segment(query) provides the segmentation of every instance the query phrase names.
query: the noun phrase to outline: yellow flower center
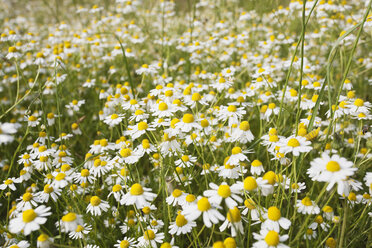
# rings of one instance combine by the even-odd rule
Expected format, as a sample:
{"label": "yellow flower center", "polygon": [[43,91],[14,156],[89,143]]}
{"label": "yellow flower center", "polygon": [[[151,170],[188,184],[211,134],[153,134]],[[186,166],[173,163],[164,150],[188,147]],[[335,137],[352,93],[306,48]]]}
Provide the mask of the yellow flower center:
{"label": "yellow flower center", "polygon": [[183,162],[188,162],[189,160],[189,156],[185,155],[184,154],[181,158]]}
{"label": "yellow flower center", "polygon": [[67,214],[62,217],[62,221],[65,222],[71,222],[75,220],[76,220],[77,217],[75,213],[69,213]]}
{"label": "yellow flower center", "polygon": [[173,197],[177,198],[181,196],[182,195],[182,191],[178,189],[175,189],[172,193]]}
{"label": "yellow flower center", "polygon": [[234,155],[242,153],[242,149],[239,147],[234,147],[232,150],[232,154]]}
{"label": "yellow flower center", "polygon": [[363,100],[358,98],[358,100],[357,98],[354,102],[354,105],[358,107],[362,107],[364,105],[364,101]]}
{"label": "yellow flower center", "polygon": [[92,198],[91,196],[90,203],[92,206],[96,206],[100,205],[101,201],[101,199],[99,197],[95,196],[93,196]]}
{"label": "yellow flower center", "polygon": [[251,210],[256,209],[255,204],[253,201],[254,200],[248,199],[247,198],[244,202],[244,204],[247,208]]}
{"label": "yellow flower center", "polygon": [[171,244],[167,242],[165,243],[164,243],[159,247],[162,248],[172,248]]}
{"label": "yellow flower center", "polygon": [[326,166],[326,169],[331,172],[336,172],[340,170],[340,166],[338,162],[334,161],[329,161]]}
{"label": "yellow flower center", "polygon": [[24,202],[26,202],[30,201],[33,197],[31,193],[27,193],[23,194],[23,197],[22,198]]}
{"label": "yellow flower center", "polygon": [[78,225],[75,231],[76,232],[80,232],[84,230],[84,227],[80,225]]}
{"label": "yellow flower center", "polygon": [[60,173],[54,178],[58,181],[60,181],[64,179],[66,175],[64,173]]}
{"label": "yellow flower center", "polygon": [[44,192],[48,194],[52,193],[54,191],[53,187],[48,184],[47,183],[44,187]]}
{"label": "yellow flower center", "polygon": [[119,192],[122,188],[122,186],[118,184],[117,184],[113,186],[112,191],[115,192]]}
{"label": "yellow flower center", "polygon": [[184,118],[182,119],[184,123],[190,123],[194,122],[194,118],[192,114],[186,114],[182,117]]}
{"label": "yellow flower center", "polygon": [[40,236],[39,234],[39,238],[38,236],[37,241],[42,242],[46,241],[49,237],[49,236],[45,234],[41,234]]}
{"label": "yellow flower center", "polygon": [[301,203],[305,206],[312,206],[313,205],[311,199],[309,197],[305,197],[305,198],[301,200]]}
{"label": "yellow flower center", "polygon": [[37,216],[36,212],[32,209],[28,209],[30,210],[25,210],[22,214],[22,218],[23,222],[28,223],[33,221]]}
{"label": "yellow flower center", "polygon": [[155,239],[155,235],[154,231],[153,231],[149,229],[150,230],[147,230],[144,234],[144,239],[147,240],[151,240]]}
{"label": "yellow flower center", "polygon": [[139,183],[134,183],[136,184],[133,184],[130,190],[130,194],[133,195],[142,195],[144,191],[142,187]]}
{"label": "yellow flower center", "polygon": [[138,130],[146,130],[148,128],[148,124],[145,122],[141,122],[139,123],[138,124]]}
{"label": "yellow flower center", "polygon": [[321,215],[317,215],[315,219],[315,222],[319,224],[323,223],[323,217]]}
{"label": "yellow flower center", "polygon": [[144,114],[144,111],[139,109],[140,110],[136,110],[135,113],[135,115],[138,115],[136,116]]}
{"label": "yellow flower center", "polygon": [[276,135],[271,135],[269,138],[269,142],[278,142],[279,140],[278,136]]}
{"label": "yellow flower center", "polygon": [[299,141],[295,138],[292,138],[288,141],[287,145],[291,147],[296,147],[300,146],[300,145]]}
{"label": "yellow flower center", "polygon": [[232,105],[228,106],[227,110],[230,112],[236,112],[237,111],[237,107],[235,105]]}
{"label": "yellow flower center", "polygon": [[241,214],[238,208],[236,207],[232,208],[234,209],[229,209],[228,214],[227,212],[227,217],[228,221],[233,223],[241,221]]}
{"label": "yellow flower center", "polygon": [[273,206],[269,208],[268,211],[268,217],[270,220],[277,221],[281,218],[281,214],[279,209],[277,207]]}
{"label": "yellow flower center", "polygon": [[9,185],[13,183],[13,180],[9,179],[7,179],[4,183],[5,185]]}
{"label": "yellow flower center", "polygon": [[243,183],[244,185],[244,189],[248,191],[250,191],[256,189],[258,186],[255,178],[254,178],[250,176],[245,178]]}
{"label": "yellow flower center", "polygon": [[186,196],[186,200],[187,202],[191,202],[195,201],[196,197],[194,196],[196,195],[190,194]]}
{"label": "yellow flower center", "polygon": [[188,223],[187,219],[183,216],[185,215],[179,214],[178,214],[176,218],[176,225],[179,227],[181,227],[187,224]]}
{"label": "yellow flower center", "polygon": [[81,176],[83,177],[87,177],[91,174],[90,173],[88,169],[83,169],[81,172]]}
{"label": "yellow flower center", "polygon": [[112,114],[111,117],[112,120],[117,119],[119,117],[118,114]]}
{"label": "yellow flower center", "polygon": [[125,158],[126,157],[130,156],[131,154],[131,149],[129,148],[125,148],[120,150],[120,155]]}
{"label": "yellow flower center", "polygon": [[262,162],[258,160],[254,160],[251,165],[254,167],[257,167],[262,166]]}
{"label": "yellow flower center", "polygon": [[158,107],[158,108],[160,111],[164,111],[168,109],[168,105],[164,102],[161,102]]}
{"label": "yellow flower center", "polygon": [[209,210],[211,207],[210,203],[208,199],[209,198],[203,197],[197,202],[197,204],[198,210],[202,212]]}
{"label": "yellow flower center", "polygon": [[199,93],[194,93],[192,96],[192,101],[200,101],[202,97],[201,96]]}
{"label": "yellow flower center", "polygon": [[137,100],[133,99],[131,101],[130,99],[130,104],[133,105],[137,104]]}
{"label": "yellow flower center", "polygon": [[220,185],[217,192],[219,196],[224,197],[222,198],[226,198],[230,196],[231,194],[231,190],[229,186],[227,185]]}
{"label": "yellow flower center", "polygon": [[265,173],[263,177],[263,179],[268,181],[269,184],[273,185],[275,182],[276,176],[275,172],[271,171],[269,171]]}
{"label": "yellow flower center", "polygon": [[279,243],[279,234],[273,230],[268,232],[265,238],[265,242],[270,246],[277,246]]}
{"label": "yellow flower center", "polygon": [[313,230],[310,228],[308,228],[306,232],[307,235],[312,235],[313,234]]}
{"label": "yellow flower center", "polygon": [[118,247],[123,248],[128,248],[130,244],[127,240],[123,240],[120,242],[120,246]]}
{"label": "yellow flower center", "polygon": [[250,129],[250,125],[248,121],[243,121],[239,126],[240,130],[247,131]]}

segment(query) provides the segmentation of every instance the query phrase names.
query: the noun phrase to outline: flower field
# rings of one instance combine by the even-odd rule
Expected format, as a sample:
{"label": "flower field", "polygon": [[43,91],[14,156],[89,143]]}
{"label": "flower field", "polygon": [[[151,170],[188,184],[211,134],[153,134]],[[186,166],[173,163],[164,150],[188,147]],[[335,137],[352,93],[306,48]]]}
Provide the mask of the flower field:
{"label": "flower field", "polygon": [[9,248],[47,247],[117,248],[199,248],[372,247],[372,62],[372,0],[294,0],[290,1],[258,0],[120,0],[86,1],[81,0],[49,1],[32,0],[28,2],[0,0],[0,185],[0,247]]}

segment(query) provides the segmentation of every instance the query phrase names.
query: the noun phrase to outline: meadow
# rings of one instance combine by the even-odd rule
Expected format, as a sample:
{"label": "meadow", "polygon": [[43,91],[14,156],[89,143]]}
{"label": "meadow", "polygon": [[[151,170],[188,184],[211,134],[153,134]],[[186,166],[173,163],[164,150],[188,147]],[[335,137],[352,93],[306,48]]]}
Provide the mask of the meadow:
{"label": "meadow", "polygon": [[40,0],[20,1],[0,0],[0,248],[51,247],[102,248],[108,247],[129,248],[217,248],[356,247],[372,247],[372,103],[372,0],[259,0],[111,0],[97,1],[75,0],[52,1]]}

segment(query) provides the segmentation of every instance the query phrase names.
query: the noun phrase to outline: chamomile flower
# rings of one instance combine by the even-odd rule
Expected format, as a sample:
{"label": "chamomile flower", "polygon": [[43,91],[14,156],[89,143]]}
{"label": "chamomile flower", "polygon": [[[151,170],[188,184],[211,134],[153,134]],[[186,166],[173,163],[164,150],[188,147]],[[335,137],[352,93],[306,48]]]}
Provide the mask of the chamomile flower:
{"label": "chamomile flower", "polygon": [[307,173],[313,180],[323,182],[328,182],[327,189],[328,191],[331,190],[336,183],[338,184],[337,191],[341,196],[344,192],[345,185],[343,183],[347,178],[353,175],[357,168],[353,168],[353,163],[340,156],[335,154],[330,157],[327,153],[323,153],[321,157],[316,159],[311,162],[311,166],[308,170]]}
{"label": "chamomile flower", "polygon": [[125,237],[121,240],[117,240],[117,242],[114,246],[114,247],[119,248],[133,248],[137,246],[137,243],[135,239],[133,238],[129,238]]}
{"label": "chamomile flower", "polygon": [[50,198],[55,202],[57,202],[58,198],[61,194],[61,189],[57,188],[53,188],[51,185],[47,184],[44,187],[43,191],[38,192],[36,195],[36,198],[37,196],[39,202],[43,203],[47,203],[48,202]]}
{"label": "chamomile flower", "polygon": [[105,123],[111,127],[113,127],[117,125],[122,122],[123,118],[123,116],[121,115],[115,114],[115,113],[111,115],[106,117],[104,121],[104,123]]}
{"label": "chamomile flower", "polygon": [[26,248],[30,247],[30,243],[27,241],[23,240],[17,243],[15,243],[11,245],[7,246],[7,248]]}
{"label": "chamomile flower", "polygon": [[237,232],[240,232],[240,234],[244,234],[244,228],[242,222],[241,214],[239,209],[236,207],[233,208],[228,210],[227,216],[225,222],[220,226],[219,230],[222,232],[227,228],[231,228],[231,236],[234,237],[237,235]]}
{"label": "chamomile flower", "polygon": [[128,130],[124,132],[124,135],[129,135],[134,140],[138,138],[144,134],[147,132],[145,131],[154,131],[155,129],[151,127],[149,127],[148,123],[144,121],[140,121],[137,125],[129,125]]}
{"label": "chamomile flower", "polygon": [[295,156],[299,156],[301,152],[302,153],[309,152],[314,148],[310,146],[311,142],[306,139],[305,137],[299,136],[289,136],[291,137],[281,139],[278,145],[280,146],[280,152],[285,153],[283,154],[291,153]]}
{"label": "chamomile flower", "polygon": [[285,242],[288,238],[288,235],[279,235],[279,233],[273,230],[264,229],[260,229],[260,233],[253,233],[253,237],[257,240],[259,240],[257,242],[253,243],[253,247],[256,248],[288,248],[290,247],[286,245],[281,242]]}
{"label": "chamomile flower", "polygon": [[197,158],[193,156],[187,155],[182,155],[181,159],[175,161],[175,164],[180,167],[183,168],[190,167],[194,165],[197,160]]}
{"label": "chamomile flower", "polygon": [[182,120],[176,124],[176,128],[183,132],[187,133],[194,129],[201,129],[201,125],[198,123],[196,123],[193,115],[186,113],[188,114],[184,114]]}
{"label": "chamomile flower", "polygon": [[157,233],[157,230],[155,229],[147,229],[142,236],[138,238],[138,242],[137,247],[143,247],[143,248],[147,247],[151,246],[149,247],[158,248],[157,243],[162,243],[165,237],[164,233]]}
{"label": "chamomile flower", "polygon": [[166,198],[167,205],[168,204],[174,206],[178,205],[182,205],[182,204],[185,199],[184,199],[186,195],[184,192],[178,189],[174,189],[176,190],[173,190],[172,194]]}
{"label": "chamomile flower", "polygon": [[53,238],[49,237],[47,234],[43,233],[39,235],[37,239],[37,248],[49,248],[53,242]]}
{"label": "chamomile flower", "polygon": [[152,194],[151,189],[143,187],[138,183],[134,183],[130,188],[128,192],[122,197],[121,202],[120,200],[121,205],[136,205],[137,208],[142,208],[147,205],[149,205],[152,200],[157,196],[153,192]]}
{"label": "chamomile flower", "polygon": [[281,227],[287,230],[290,226],[291,225],[291,221],[286,218],[282,217],[281,214],[280,210],[277,207],[273,206],[268,208],[267,213],[265,213],[262,217],[266,219],[262,224],[261,228],[271,230],[275,230],[273,231],[279,232]]}
{"label": "chamomile flower", "polygon": [[72,239],[81,239],[90,232],[92,228],[91,226],[84,223],[83,225],[77,225],[77,228],[73,231],[69,232],[69,237]]}
{"label": "chamomile flower", "polygon": [[119,202],[120,202],[121,199],[124,194],[123,189],[122,191],[123,187],[119,184],[115,184],[112,188],[112,191],[109,193],[108,198],[112,195],[114,195],[115,200]]}
{"label": "chamomile flower", "polygon": [[212,205],[217,205],[219,206],[223,200],[224,200],[226,204],[229,209],[232,209],[244,200],[239,196],[240,192],[239,184],[235,184],[231,186],[230,187],[227,183],[223,183],[219,186],[213,183],[210,183],[211,190],[208,190],[204,191],[203,195],[207,197]]}
{"label": "chamomile flower", "polygon": [[214,207],[213,207],[207,197],[199,197],[197,203],[184,208],[183,212],[181,213],[189,220],[196,220],[201,214],[203,217],[203,221],[206,226],[210,228],[213,224],[211,223],[216,224],[220,221],[221,221],[225,220],[224,216]]}
{"label": "chamomile flower", "polygon": [[176,217],[175,221],[170,223],[169,229],[170,227],[169,233],[172,235],[177,235],[186,234],[191,232],[193,228],[197,226],[195,221],[193,221],[186,219],[184,215],[183,215],[179,212]]}
{"label": "chamomile flower", "polygon": [[319,208],[314,201],[313,201],[308,197],[306,197],[301,200],[297,200],[297,205],[296,203],[297,210],[299,213],[306,214],[319,214],[320,210]]}
{"label": "chamomile flower", "polygon": [[87,212],[93,215],[98,216],[102,214],[102,212],[106,212],[110,206],[107,201],[102,200],[97,196],[92,196],[89,204],[87,207]]}
{"label": "chamomile flower", "polygon": [[254,139],[254,135],[252,133],[250,129],[250,125],[248,121],[242,121],[237,128],[234,129],[231,136],[232,136],[232,141],[241,142],[239,143],[245,144],[252,141]]}
{"label": "chamomile flower", "polygon": [[231,165],[238,165],[240,162],[245,161],[249,161],[248,158],[244,153],[248,153],[248,151],[244,151],[240,148],[242,147],[235,146],[237,147],[232,148],[230,157],[229,158],[226,163],[230,164]]}
{"label": "chamomile flower", "polygon": [[17,190],[16,189],[14,182],[15,183],[19,183],[19,180],[13,177],[14,178],[9,178],[3,181],[3,184],[0,185],[0,190],[4,190],[8,188],[13,191]]}
{"label": "chamomile flower", "polygon": [[40,205],[35,209],[30,208],[19,213],[16,218],[10,220],[9,224],[9,228],[10,232],[15,233],[20,233],[23,229],[23,234],[27,236],[28,235],[32,232],[40,229],[40,225],[44,224],[47,220],[47,216],[51,215],[51,212],[49,212],[51,208],[49,207],[45,207],[44,205]]}
{"label": "chamomile flower", "polygon": [[24,193],[20,199],[20,200],[17,204],[17,209],[21,210],[25,210],[29,209],[38,205],[38,200],[33,193],[27,192],[25,193]]}
{"label": "chamomile flower", "polygon": [[255,175],[259,175],[263,173],[261,172],[264,172],[264,169],[261,161],[257,160],[253,160],[255,161],[252,161],[251,165],[251,169],[250,170],[251,174]]}
{"label": "chamomile flower", "polygon": [[83,225],[82,216],[77,214],[73,212],[69,212],[65,214],[57,224],[61,226],[61,230],[65,232],[69,232],[74,231],[77,229],[78,225]]}

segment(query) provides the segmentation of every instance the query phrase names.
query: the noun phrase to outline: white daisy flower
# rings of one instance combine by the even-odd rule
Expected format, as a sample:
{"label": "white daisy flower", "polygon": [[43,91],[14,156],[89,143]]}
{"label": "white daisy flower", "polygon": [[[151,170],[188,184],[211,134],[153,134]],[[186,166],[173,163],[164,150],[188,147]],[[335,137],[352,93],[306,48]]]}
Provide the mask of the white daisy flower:
{"label": "white daisy flower", "polygon": [[162,243],[165,237],[164,233],[157,233],[157,230],[155,229],[147,229],[144,233],[144,235],[138,238],[138,242],[137,247],[146,248],[150,246],[150,247],[157,248],[157,243]]}
{"label": "white daisy flower", "polygon": [[290,136],[290,137],[282,139],[280,141],[278,145],[280,146],[280,152],[281,152],[285,154],[292,152],[294,156],[299,156],[301,152],[302,153],[308,152],[312,150],[311,142],[306,139],[305,137],[299,136]]}
{"label": "white daisy flower", "polygon": [[211,223],[216,224],[220,221],[221,221],[225,220],[224,216],[220,213],[218,211],[214,206],[213,208],[211,204],[208,199],[209,198],[203,197],[199,197],[197,203],[184,208],[182,212],[183,215],[189,220],[196,220],[201,214],[203,217],[203,221],[206,226],[210,228],[213,224]]}
{"label": "white daisy flower", "polygon": [[175,163],[177,166],[182,168],[189,167],[193,166],[197,160],[197,158],[193,156],[186,155],[182,155],[181,159],[176,160]]}
{"label": "white daisy flower", "polygon": [[111,115],[106,117],[104,121],[104,123],[105,123],[111,127],[113,127],[117,125],[122,122],[123,118],[123,115],[119,115],[114,113],[114,114]]}
{"label": "white daisy flower", "polygon": [[233,184],[231,187],[224,182],[219,186],[213,183],[210,183],[211,190],[208,190],[204,191],[203,195],[206,196],[212,205],[218,205],[218,207],[221,203],[223,199],[229,209],[232,209],[240,203],[244,201],[243,200],[238,194],[240,194],[240,188],[238,184]]}
{"label": "white daisy flower", "polygon": [[268,208],[267,213],[265,213],[262,217],[266,219],[262,224],[261,228],[271,230],[275,230],[273,231],[279,232],[281,227],[287,230],[290,226],[291,225],[291,221],[286,218],[282,217],[281,214],[280,210],[277,207],[273,206]]}
{"label": "white daisy flower", "polygon": [[261,229],[259,234],[257,233],[253,233],[253,237],[258,241],[253,244],[253,248],[288,248],[290,247],[282,243],[288,239],[288,235],[279,235],[279,233],[273,230],[263,229]]}
{"label": "white daisy flower", "polygon": [[109,208],[110,206],[107,201],[102,200],[97,196],[92,196],[90,200],[90,204],[87,207],[87,212],[95,216],[99,216],[103,213],[101,212],[106,212]]}
{"label": "white daisy flower", "polygon": [[114,246],[114,247],[119,248],[133,248],[137,246],[137,243],[135,239],[133,238],[129,238],[125,237],[121,240],[117,240],[117,242]]}
{"label": "white daisy flower", "polygon": [[48,211],[52,208],[48,207],[43,206],[45,205],[41,205],[34,209],[28,209],[18,214],[16,218],[10,220],[9,225],[9,231],[13,233],[20,233],[23,229],[23,234],[27,236],[28,235],[33,231],[39,230],[40,229],[40,225],[44,224],[47,220],[47,216],[51,215],[51,212]]}
{"label": "white daisy flower", "polygon": [[176,190],[173,190],[172,194],[166,198],[167,205],[168,204],[174,206],[179,205],[183,205],[183,201],[185,200],[186,194],[182,191],[178,189],[174,189]]}
{"label": "white daisy flower", "polygon": [[323,182],[328,182],[327,191],[331,190],[336,183],[338,184],[337,191],[341,196],[345,192],[344,187],[345,189],[344,181],[349,177],[353,175],[358,168],[353,168],[353,162],[349,161],[344,158],[339,156],[340,155],[335,154],[330,157],[327,153],[323,153],[321,158],[317,158],[311,162],[311,167],[307,170],[307,174],[312,178],[312,180]]}
{"label": "white daisy flower", "polygon": [[69,233],[69,237],[72,239],[81,239],[90,232],[92,228],[91,226],[84,223],[83,225],[78,225],[77,228]]}
{"label": "white daisy flower", "polygon": [[151,127],[148,126],[147,122],[143,121],[142,121],[135,125],[130,125],[128,126],[128,130],[124,132],[124,136],[125,135],[131,136],[132,140],[134,140],[138,138],[144,134],[147,132],[145,131],[154,131],[155,129]]}
{"label": "white daisy flower", "polygon": [[299,213],[306,214],[319,214],[320,210],[319,208],[314,201],[313,201],[308,197],[306,197],[301,200],[297,200],[297,205],[296,203],[297,210]]}
{"label": "white daisy flower", "polygon": [[153,193],[151,193],[151,189],[149,188],[142,187],[139,183],[134,183],[131,187],[127,193],[122,197],[121,202],[120,200],[121,205],[136,205],[137,208],[142,208],[147,205],[150,205],[150,203],[157,195]]}
{"label": "white daisy flower", "polygon": [[81,215],[77,215],[76,213],[72,212],[68,212],[68,213],[64,215],[61,219],[62,220],[56,223],[61,226],[61,231],[65,232],[69,232],[74,231],[77,229],[78,225],[82,225],[84,224]]}
{"label": "white daisy flower", "polygon": [[174,222],[170,222],[169,231],[170,234],[173,235],[177,235],[190,233],[192,230],[192,228],[197,227],[196,222],[186,219],[184,215],[183,215],[179,212]]}
{"label": "white daisy flower", "polygon": [[248,153],[248,151],[243,151],[239,146],[232,148],[231,153],[232,153],[226,163],[232,165],[238,165],[243,161],[249,161],[248,158],[244,153]]}
{"label": "white daisy flower", "polygon": [[16,189],[14,182],[15,183],[19,183],[19,180],[13,177],[11,178],[9,178],[3,181],[3,184],[0,185],[0,190],[6,190],[4,189],[8,188],[13,191],[17,190]]}
{"label": "white daisy flower", "polygon": [[234,237],[237,235],[237,232],[241,232],[239,233],[243,235],[244,233],[244,228],[241,219],[241,215],[240,211],[237,207],[233,207],[235,208],[229,209],[225,222],[220,226],[219,230],[222,232],[227,228],[231,228],[231,236]]}

